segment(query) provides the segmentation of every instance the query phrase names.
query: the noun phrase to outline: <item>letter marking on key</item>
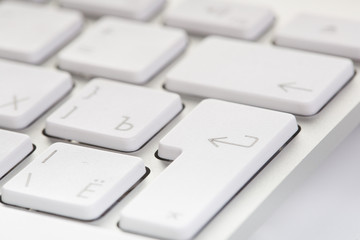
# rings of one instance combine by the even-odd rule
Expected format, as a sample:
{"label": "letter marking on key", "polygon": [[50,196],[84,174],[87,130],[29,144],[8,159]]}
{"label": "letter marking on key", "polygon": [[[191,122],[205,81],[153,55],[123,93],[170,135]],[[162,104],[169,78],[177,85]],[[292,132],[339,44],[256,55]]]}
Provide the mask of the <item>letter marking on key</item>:
{"label": "letter marking on key", "polygon": [[168,219],[175,220],[179,220],[177,219],[181,218],[182,214],[178,212],[169,212],[167,216]]}
{"label": "letter marking on key", "polygon": [[220,17],[223,17],[229,14],[230,10],[229,8],[225,7],[211,6],[211,5],[207,7],[206,10],[209,14],[216,15]]}
{"label": "letter marking on key", "polygon": [[94,92],[92,92],[88,95],[84,97],[82,98],[86,100],[87,100],[94,96],[95,95],[96,95],[99,89],[99,86],[95,86],[94,90],[92,91]]}
{"label": "letter marking on key", "polygon": [[310,89],[299,87],[293,86],[296,85],[296,82],[289,82],[287,83],[278,84],[279,87],[286,92],[288,92],[288,89],[291,89],[303,91],[312,92],[312,90]]}
{"label": "letter marking on key", "polygon": [[219,147],[220,146],[216,143],[220,143],[230,145],[242,147],[246,148],[250,148],[256,144],[258,142],[259,138],[253,136],[245,135],[246,138],[250,138],[254,140],[253,141],[251,144],[246,145],[240,144],[224,141],[221,140],[223,139],[227,139],[227,137],[223,137],[213,138],[208,139],[210,143],[212,143],[215,147]]}
{"label": "letter marking on key", "polygon": [[124,120],[118,125],[116,125],[118,126],[114,129],[122,131],[126,131],[130,130],[134,127],[133,124],[132,124],[128,122],[127,122],[130,118],[131,117],[123,116]]}
{"label": "letter marking on key", "polygon": [[0,105],[0,108],[9,106],[13,105],[14,107],[15,112],[17,109],[18,111],[18,103],[21,102],[28,100],[30,98],[26,97],[21,99],[18,99],[16,95],[14,95],[13,98],[12,102],[7,103],[2,105]]}
{"label": "letter marking on key", "polygon": [[25,187],[29,187],[29,185],[32,175],[31,171],[29,174],[28,172],[28,174],[26,182]]}
{"label": "letter marking on key", "polygon": [[337,27],[334,25],[328,25],[321,29],[322,32],[329,33],[336,33],[337,31]]}
{"label": "letter marking on key", "polygon": [[90,197],[85,193],[92,193],[97,191],[93,188],[101,187],[104,183],[106,181],[102,180],[95,179],[94,181],[90,183],[83,189],[77,194],[77,197],[81,198],[85,198],[86,199]]}
{"label": "letter marking on key", "polygon": [[49,156],[45,158],[42,162],[43,163],[47,162],[53,155],[56,155],[54,154],[58,151],[56,150],[54,150]]}
{"label": "letter marking on key", "polygon": [[62,117],[61,118],[61,119],[65,119],[70,116],[73,112],[77,110],[79,108],[76,106],[74,106],[69,112]]}

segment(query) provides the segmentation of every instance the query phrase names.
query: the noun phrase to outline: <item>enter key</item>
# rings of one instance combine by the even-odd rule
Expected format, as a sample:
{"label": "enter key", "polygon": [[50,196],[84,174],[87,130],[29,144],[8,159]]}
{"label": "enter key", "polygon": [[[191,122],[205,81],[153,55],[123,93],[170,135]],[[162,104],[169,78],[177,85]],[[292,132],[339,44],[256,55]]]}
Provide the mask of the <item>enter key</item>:
{"label": "enter key", "polygon": [[166,136],[161,140],[158,153],[161,158],[175,160],[155,181],[127,206],[123,209],[120,221],[120,227],[126,230],[167,239],[188,239],[193,237],[251,178],[274,155],[297,133],[298,127],[295,117],[290,114],[247,106],[218,100],[209,99],[202,102]]}

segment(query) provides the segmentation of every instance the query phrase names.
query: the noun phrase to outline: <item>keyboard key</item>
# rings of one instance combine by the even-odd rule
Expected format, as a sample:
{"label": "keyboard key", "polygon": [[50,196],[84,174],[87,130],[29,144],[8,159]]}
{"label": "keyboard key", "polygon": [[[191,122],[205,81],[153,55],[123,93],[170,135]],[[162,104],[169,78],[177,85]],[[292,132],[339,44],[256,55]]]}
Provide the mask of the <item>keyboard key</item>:
{"label": "keyboard key", "polygon": [[51,146],[24,169],[3,186],[2,191],[2,200],[9,204],[84,220],[89,220],[97,218],[136,183],[146,172],[143,160],[137,157],[130,156],[67,144],[61,143],[56,143]]}
{"label": "keyboard key", "polygon": [[359,33],[360,29],[360,21],[351,20],[332,17],[310,15],[306,14],[298,16],[284,28],[277,33],[275,38],[275,42],[277,45],[324,53],[348,57],[356,60],[360,60],[360,37]]}
{"label": "keyboard key", "polygon": [[271,25],[274,19],[274,15],[271,10],[264,7],[260,7],[233,2],[227,2],[219,0],[215,1],[202,0],[198,1],[189,0],[184,2],[178,7],[167,12],[165,16],[165,23],[170,26],[179,27],[196,34],[207,35],[215,34],[250,40],[255,40]]}
{"label": "keyboard key", "polygon": [[137,83],[143,83],[147,81],[156,73],[179,54],[185,48],[187,41],[187,36],[182,30],[166,28],[137,22],[128,21],[110,17],[106,17],[98,21],[95,25],[63,51],[59,54],[59,66],[64,69],[75,72],[89,75],[105,77],[128,82]]}
{"label": "keyboard key", "polygon": [[182,105],[180,97],[176,94],[126,84],[103,79],[96,79],[87,84],[79,93],[62,106],[49,117],[46,122],[46,133],[52,136],[79,141],[85,143],[125,151],[134,151],[140,148],[144,144],[182,110]]}
{"label": "keyboard key", "polygon": [[43,61],[71,39],[81,30],[83,20],[81,14],[74,11],[57,9],[42,5],[22,2],[23,3],[12,2],[8,1],[0,4],[0,30],[1,34],[0,43],[0,57],[37,64]]}
{"label": "keyboard key", "polygon": [[341,58],[267,46],[217,37],[207,37],[197,48],[192,51],[177,65],[167,74],[166,88],[173,91],[206,97],[216,98],[303,115],[312,115],[318,112],[347,82],[354,74],[354,66],[350,60]]}
{"label": "keyboard key", "polygon": [[148,20],[156,14],[165,4],[165,0],[130,0],[132,1],[124,0],[109,0],[105,1],[101,0],[59,0],[60,4],[65,7],[73,8],[84,12],[90,15],[98,16],[109,15],[139,20]]}
{"label": "keyboard key", "polygon": [[69,74],[61,71],[34,66],[0,60],[0,85],[2,86],[0,89],[0,127],[15,129],[20,129],[26,127],[30,124],[50,107],[62,98],[65,94],[71,90],[73,83]]}
{"label": "keyboard key", "polygon": [[169,167],[164,170],[158,178],[123,209],[120,221],[120,227],[127,230],[166,239],[191,239],[230,199],[296,132],[298,128],[295,117],[289,114],[216,100],[205,100],[160,141],[159,156],[167,158],[176,159]]}
{"label": "keyboard key", "polygon": [[30,139],[27,135],[19,133],[4,130],[0,129],[0,147],[1,145],[0,152],[0,178],[4,176],[7,172],[22,160],[33,150],[33,147]]}

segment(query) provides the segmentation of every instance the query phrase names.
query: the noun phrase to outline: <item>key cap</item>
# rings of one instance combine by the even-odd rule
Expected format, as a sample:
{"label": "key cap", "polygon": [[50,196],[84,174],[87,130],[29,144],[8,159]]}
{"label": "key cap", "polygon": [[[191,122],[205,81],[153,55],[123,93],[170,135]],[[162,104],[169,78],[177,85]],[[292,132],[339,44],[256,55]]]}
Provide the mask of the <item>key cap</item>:
{"label": "key cap", "polygon": [[205,100],[178,125],[160,141],[159,152],[160,157],[175,159],[173,163],[161,173],[157,179],[124,208],[121,214],[120,227],[126,230],[166,239],[191,239],[229,200],[295,133],[298,129],[294,115],[216,100]]}
{"label": "key cap", "polygon": [[356,60],[360,60],[360,35],[358,34],[360,30],[360,21],[323,16],[318,16],[306,14],[302,14],[293,19],[289,24],[278,32],[275,37],[275,42],[277,45],[324,53],[348,57]]}
{"label": "key cap", "polygon": [[134,151],[138,149],[143,145],[166,124],[180,112],[182,108],[180,97],[176,94],[126,84],[103,79],[95,79],[85,86],[76,97],[75,96],[62,106],[49,117],[46,122],[46,133],[52,136],[74,140],[81,142],[124,151]]}
{"label": "key cap", "polygon": [[166,76],[166,88],[173,91],[206,97],[216,98],[293,113],[301,115],[312,115],[318,112],[349,80],[354,74],[354,66],[350,60],[336,57],[279,48],[244,42],[218,37],[208,37],[195,49],[184,58]]}
{"label": "key cap", "polygon": [[187,42],[187,36],[182,30],[165,28],[142,23],[135,22],[109,17],[105,17],[100,20],[90,29],[68,47],[63,50],[59,56],[59,67],[71,71],[88,75],[99,76],[134,83],[143,83],[147,81],[157,72],[178,55],[184,48]]}
{"label": "key cap", "polygon": [[65,94],[71,90],[73,84],[70,75],[67,73],[60,71],[16,63],[0,60],[0,85],[2,86],[0,89],[0,126],[2,127],[14,129],[20,129],[26,127],[30,124],[50,107],[62,98]]}
{"label": "key cap", "polygon": [[12,2],[8,1],[0,4],[0,30],[1,34],[0,43],[0,57],[37,64],[43,61],[62,46],[74,37],[80,31],[83,20],[81,14],[74,11],[51,8],[47,6],[22,2],[23,3]]}
{"label": "key cap", "polygon": [[164,0],[133,0],[129,1],[125,0],[109,0],[105,1],[101,0],[60,0],[60,4],[65,7],[67,7],[79,10],[91,15],[97,16],[110,15],[127,18],[139,20],[148,20],[152,17],[164,6],[165,2]]}
{"label": "key cap", "polygon": [[146,172],[143,160],[137,157],[130,156],[109,152],[62,143],[56,143],[51,146],[24,169],[3,186],[2,191],[2,200],[6,203],[14,205],[84,220],[91,220],[97,218],[138,181]]}
{"label": "key cap", "polygon": [[0,178],[4,176],[7,172],[22,160],[33,150],[33,147],[30,139],[27,135],[19,133],[4,130],[0,129],[0,147],[1,145],[0,152]]}
{"label": "key cap", "polygon": [[195,34],[208,35],[214,34],[250,40],[254,40],[267,30],[274,20],[274,15],[270,9],[263,7],[248,5],[234,2],[199,0],[201,1],[195,1],[189,0],[184,2],[178,7],[171,10],[166,13],[164,20],[167,25],[183,28],[184,29]]}

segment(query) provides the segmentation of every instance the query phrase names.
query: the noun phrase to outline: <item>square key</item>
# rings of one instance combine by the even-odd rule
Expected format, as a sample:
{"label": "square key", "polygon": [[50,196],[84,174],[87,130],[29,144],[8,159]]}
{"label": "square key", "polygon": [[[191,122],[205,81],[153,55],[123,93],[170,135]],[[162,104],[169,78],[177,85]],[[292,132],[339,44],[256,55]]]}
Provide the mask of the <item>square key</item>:
{"label": "square key", "polygon": [[111,17],[105,17],[96,22],[92,27],[79,38],[62,51],[59,56],[58,63],[60,68],[74,72],[87,75],[104,77],[132,83],[143,83],[147,81],[156,73],[178,55],[185,48],[187,41],[187,36],[185,32],[181,30],[161,27],[148,24]]}
{"label": "square key", "polygon": [[55,143],[33,161],[2,187],[2,200],[9,204],[79,219],[86,220],[92,220],[102,215],[110,206],[133,186],[146,172],[144,162],[141,158],[100,150],[62,143]]}
{"label": "square key", "polygon": [[162,8],[165,3],[165,0],[107,0],[106,1],[102,0],[61,0],[59,1],[62,6],[79,10],[89,15],[94,16],[102,16],[109,15],[127,18],[139,20],[147,20],[155,14]]}
{"label": "square key", "polygon": [[293,19],[287,26],[281,29],[275,36],[275,43],[280,46],[288,47],[323,53],[336,55],[351,58],[356,60],[360,60],[360,21],[349,19],[326,16],[306,14],[300,14]]}
{"label": "square key", "polygon": [[168,10],[165,15],[164,20],[166,24],[170,26],[182,28],[192,33],[203,35],[212,35],[212,34],[232,37],[249,40],[254,40],[260,37],[272,24],[275,18],[273,13],[270,9],[266,7],[240,3],[232,1],[214,0],[199,0],[195,1],[191,0],[187,0],[182,2],[178,7]]}
{"label": "square key", "polygon": [[0,127],[12,129],[21,129],[27,127],[48,109],[63,97],[67,93],[71,90],[73,83],[70,74],[59,70],[43,68],[38,66],[26,65],[22,63],[0,60]]}
{"label": "square key", "polygon": [[83,21],[82,15],[80,13],[70,10],[57,9],[42,5],[22,2],[5,2],[0,4],[0,30],[1,34],[0,41],[0,57],[20,61],[36,64],[40,63],[75,36],[81,29]]}
{"label": "square key", "polygon": [[63,105],[48,118],[46,122],[46,133],[53,136],[108,148],[116,149],[122,151],[134,151],[138,149],[143,145],[181,111],[182,105],[180,97],[176,94],[127,84],[104,79],[95,79],[90,82],[75,96]]}
{"label": "square key", "polygon": [[24,134],[5,130],[0,129],[0,147],[1,145],[0,152],[0,179],[12,168],[28,155],[33,149],[33,147],[29,136]]}

